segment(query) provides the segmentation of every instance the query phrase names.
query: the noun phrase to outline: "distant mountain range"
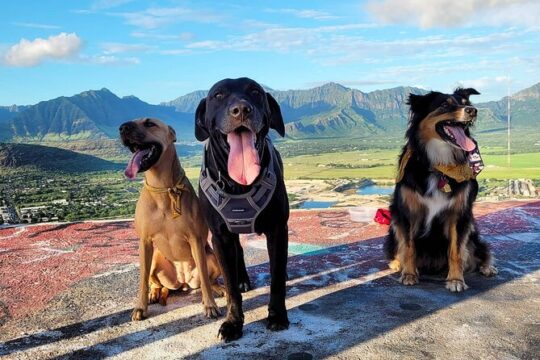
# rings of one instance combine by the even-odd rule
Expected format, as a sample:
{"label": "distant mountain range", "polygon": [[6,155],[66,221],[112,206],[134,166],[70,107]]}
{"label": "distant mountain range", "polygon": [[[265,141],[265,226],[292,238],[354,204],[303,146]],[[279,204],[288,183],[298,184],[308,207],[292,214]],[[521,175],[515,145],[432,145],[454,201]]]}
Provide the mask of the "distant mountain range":
{"label": "distant mountain range", "polygon": [[[206,96],[207,91],[197,91],[158,105],[151,105],[133,96],[120,98],[106,89],[87,91],[71,97],[61,97],[29,106],[0,107],[0,140],[8,142],[54,143],[76,140],[99,140],[116,139],[118,126],[123,122],[138,117],[158,117],[170,124],[176,129],[179,140],[194,141],[194,112],[201,99]],[[293,138],[321,138],[401,135],[406,127],[408,112],[406,101],[409,93],[424,94],[425,90],[412,87],[399,87],[366,93],[334,83],[329,83],[312,89],[280,91],[268,89],[280,104],[285,119],[287,136]],[[540,109],[540,83],[511,95],[513,127],[538,126],[538,116]],[[506,126],[507,98],[496,101],[475,104],[481,110],[477,129],[482,132],[502,130]]]}
{"label": "distant mountain range", "polygon": [[178,128],[190,130],[178,133],[179,138],[186,139],[193,139],[192,114],[185,114],[178,112],[172,107],[149,104],[133,96],[120,98],[107,89],[86,91],[71,97],[61,97],[29,106],[24,107],[19,111],[8,112],[4,107],[0,113],[4,129],[0,128],[0,138],[5,141],[24,142],[48,142],[91,139],[96,140],[118,137],[118,128],[121,123],[139,117],[157,117]]}

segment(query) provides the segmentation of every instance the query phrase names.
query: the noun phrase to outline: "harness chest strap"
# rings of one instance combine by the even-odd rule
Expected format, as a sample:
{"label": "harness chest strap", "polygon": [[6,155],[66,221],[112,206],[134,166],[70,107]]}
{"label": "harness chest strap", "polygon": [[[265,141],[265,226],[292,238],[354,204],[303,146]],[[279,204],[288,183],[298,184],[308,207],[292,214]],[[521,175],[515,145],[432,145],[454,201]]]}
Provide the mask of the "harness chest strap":
{"label": "harness chest strap", "polygon": [[153,193],[167,193],[171,201],[171,205],[172,217],[175,218],[182,214],[181,207],[181,200],[182,192],[186,190],[183,180],[185,179],[185,174],[186,173],[182,172],[180,178],[176,184],[172,187],[166,188],[160,188],[154,187],[148,184],[145,177],[144,184],[144,188]]}
{"label": "harness chest strap", "polygon": [[277,179],[274,169],[274,156],[272,147],[268,145],[270,156],[268,168],[264,170],[248,192],[243,194],[229,194],[223,190],[223,185],[212,179],[205,165],[205,155],[203,158],[200,179],[200,186],[202,191],[213,207],[220,215],[224,221],[229,231],[233,233],[255,233],[255,222],[259,214],[265,209],[272,197],[277,183]]}

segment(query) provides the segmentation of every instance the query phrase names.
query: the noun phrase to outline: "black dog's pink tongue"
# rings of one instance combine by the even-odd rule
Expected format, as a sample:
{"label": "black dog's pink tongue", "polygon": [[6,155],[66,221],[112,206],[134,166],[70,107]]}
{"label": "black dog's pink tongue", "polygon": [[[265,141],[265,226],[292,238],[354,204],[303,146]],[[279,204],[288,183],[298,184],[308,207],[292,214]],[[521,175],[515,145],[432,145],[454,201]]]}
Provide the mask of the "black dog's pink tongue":
{"label": "black dog's pink tongue", "polygon": [[474,150],[476,147],[476,145],[474,141],[466,135],[462,127],[460,126],[445,126],[446,129],[451,132],[454,137],[456,141],[456,144],[459,146],[464,150],[469,152]]}
{"label": "black dog's pink tongue", "polygon": [[149,150],[151,149],[146,149],[142,150],[137,150],[133,155],[126,168],[124,173],[127,178],[134,180],[141,166],[142,158],[151,151]]}
{"label": "black dog's pink tongue", "polygon": [[227,140],[229,144],[230,148],[228,159],[228,172],[230,177],[236,182],[243,185],[251,185],[260,173],[260,168],[259,157],[255,147],[256,135],[250,131],[243,131],[240,133],[232,132],[227,135]]}

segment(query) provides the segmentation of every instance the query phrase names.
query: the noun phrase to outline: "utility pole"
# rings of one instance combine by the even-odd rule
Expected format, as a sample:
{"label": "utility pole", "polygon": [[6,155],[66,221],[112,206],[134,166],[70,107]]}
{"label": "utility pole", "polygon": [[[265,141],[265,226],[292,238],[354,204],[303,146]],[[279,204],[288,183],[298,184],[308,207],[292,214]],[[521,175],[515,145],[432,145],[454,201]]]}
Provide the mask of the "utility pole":
{"label": "utility pole", "polygon": [[508,83],[507,92],[507,166],[511,168],[511,114],[511,105],[510,86]]}

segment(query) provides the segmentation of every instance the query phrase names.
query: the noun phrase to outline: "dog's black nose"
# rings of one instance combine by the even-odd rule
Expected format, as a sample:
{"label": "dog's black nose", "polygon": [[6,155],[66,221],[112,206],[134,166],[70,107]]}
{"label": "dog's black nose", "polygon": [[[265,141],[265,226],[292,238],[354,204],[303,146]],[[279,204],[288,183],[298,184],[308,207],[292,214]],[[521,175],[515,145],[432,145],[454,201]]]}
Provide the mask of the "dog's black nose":
{"label": "dog's black nose", "polygon": [[126,122],[120,125],[119,130],[120,133],[122,134],[128,131],[133,129],[134,127],[134,126],[133,122],[129,121],[130,122]]}
{"label": "dog's black nose", "polygon": [[248,102],[244,100],[239,100],[241,101],[236,102],[229,107],[229,114],[234,117],[240,117],[245,116],[249,114],[253,111],[253,107]]}
{"label": "dog's black nose", "polygon": [[476,116],[477,114],[477,110],[476,108],[471,106],[467,106],[466,108],[465,106],[465,112],[470,115],[472,116]]}

